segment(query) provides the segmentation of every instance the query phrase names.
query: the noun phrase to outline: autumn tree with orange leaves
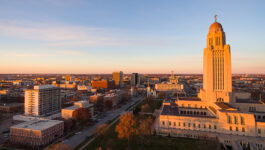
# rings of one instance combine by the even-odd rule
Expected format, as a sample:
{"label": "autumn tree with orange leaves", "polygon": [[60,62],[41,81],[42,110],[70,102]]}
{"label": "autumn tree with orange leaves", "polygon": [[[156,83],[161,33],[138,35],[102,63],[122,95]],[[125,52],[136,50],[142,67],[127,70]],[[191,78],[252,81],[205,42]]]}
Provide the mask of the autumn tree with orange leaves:
{"label": "autumn tree with orange leaves", "polygon": [[64,144],[60,142],[59,143],[49,146],[43,150],[73,150],[73,148],[71,146]]}
{"label": "autumn tree with orange leaves", "polygon": [[120,121],[116,127],[115,130],[118,134],[118,138],[121,139],[126,139],[128,140],[128,144],[129,146],[130,138],[136,135],[138,135],[137,123],[135,118],[134,117],[132,113],[126,113],[122,115]]}

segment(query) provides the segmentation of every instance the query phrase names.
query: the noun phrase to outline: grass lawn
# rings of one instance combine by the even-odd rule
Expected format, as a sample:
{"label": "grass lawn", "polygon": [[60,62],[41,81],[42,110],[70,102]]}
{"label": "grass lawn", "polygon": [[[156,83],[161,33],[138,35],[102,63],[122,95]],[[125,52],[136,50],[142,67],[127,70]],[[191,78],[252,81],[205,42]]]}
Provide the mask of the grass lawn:
{"label": "grass lawn", "polygon": [[[145,139],[141,140],[139,140],[139,138],[132,139],[130,143],[130,149],[133,150],[209,150],[218,149],[219,145],[218,146],[216,142],[210,141],[202,141],[184,138],[174,138],[155,136],[150,136]],[[110,127],[109,129],[106,135],[107,136],[97,138],[89,145],[85,148],[88,150],[95,150],[99,147],[102,147],[103,149],[104,150],[108,148],[111,148],[111,150],[125,150],[128,148],[128,144],[127,140],[122,140],[117,138],[117,134],[115,131],[115,127],[117,123]],[[142,146],[142,141],[144,141]]]}

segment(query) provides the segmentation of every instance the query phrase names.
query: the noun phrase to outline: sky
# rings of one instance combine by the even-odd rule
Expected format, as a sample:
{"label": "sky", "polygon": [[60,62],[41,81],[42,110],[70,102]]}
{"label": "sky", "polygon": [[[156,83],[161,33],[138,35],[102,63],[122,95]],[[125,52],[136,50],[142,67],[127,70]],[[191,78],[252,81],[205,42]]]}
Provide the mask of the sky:
{"label": "sky", "polygon": [[172,70],[178,74],[202,73],[203,51],[206,46],[206,38],[209,27],[214,21],[214,15],[218,14],[217,21],[221,23],[226,34],[226,43],[231,45],[232,63],[232,73],[260,74],[265,72],[265,0],[200,0],[188,0],[182,1],[170,0],[51,0],[0,0],[0,73],[53,73],[74,74],[111,73],[120,69],[125,73],[137,72],[142,73],[168,73]]}

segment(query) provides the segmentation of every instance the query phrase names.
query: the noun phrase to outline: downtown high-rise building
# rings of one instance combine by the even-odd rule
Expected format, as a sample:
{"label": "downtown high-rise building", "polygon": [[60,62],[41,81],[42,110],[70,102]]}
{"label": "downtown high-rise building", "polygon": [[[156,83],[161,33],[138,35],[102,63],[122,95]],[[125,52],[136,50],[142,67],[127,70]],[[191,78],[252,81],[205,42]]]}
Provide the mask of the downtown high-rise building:
{"label": "downtown high-rise building", "polygon": [[140,77],[138,73],[132,73],[131,80],[131,85],[134,86],[141,84],[140,83]]}
{"label": "downtown high-rise building", "polygon": [[60,111],[61,109],[60,90],[61,89],[52,85],[42,85],[40,86],[34,86],[34,88],[25,90],[25,102],[24,107],[25,115],[32,116],[44,116],[46,115],[53,114]]}
{"label": "downtown high-rise building", "polygon": [[114,76],[112,78],[115,82],[115,86],[118,87],[122,87],[123,85],[123,72],[121,71],[115,71],[117,72],[113,72],[112,76]]}

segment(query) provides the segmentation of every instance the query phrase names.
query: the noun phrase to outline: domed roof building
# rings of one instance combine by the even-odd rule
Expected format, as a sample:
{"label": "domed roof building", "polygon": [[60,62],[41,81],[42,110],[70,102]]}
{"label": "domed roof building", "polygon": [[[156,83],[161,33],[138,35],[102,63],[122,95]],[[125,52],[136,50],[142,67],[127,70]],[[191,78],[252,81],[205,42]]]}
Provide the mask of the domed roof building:
{"label": "domed roof building", "polygon": [[211,25],[209,29],[209,33],[210,32],[223,31],[222,25],[216,21],[216,14],[215,16],[215,22],[212,24]]}

